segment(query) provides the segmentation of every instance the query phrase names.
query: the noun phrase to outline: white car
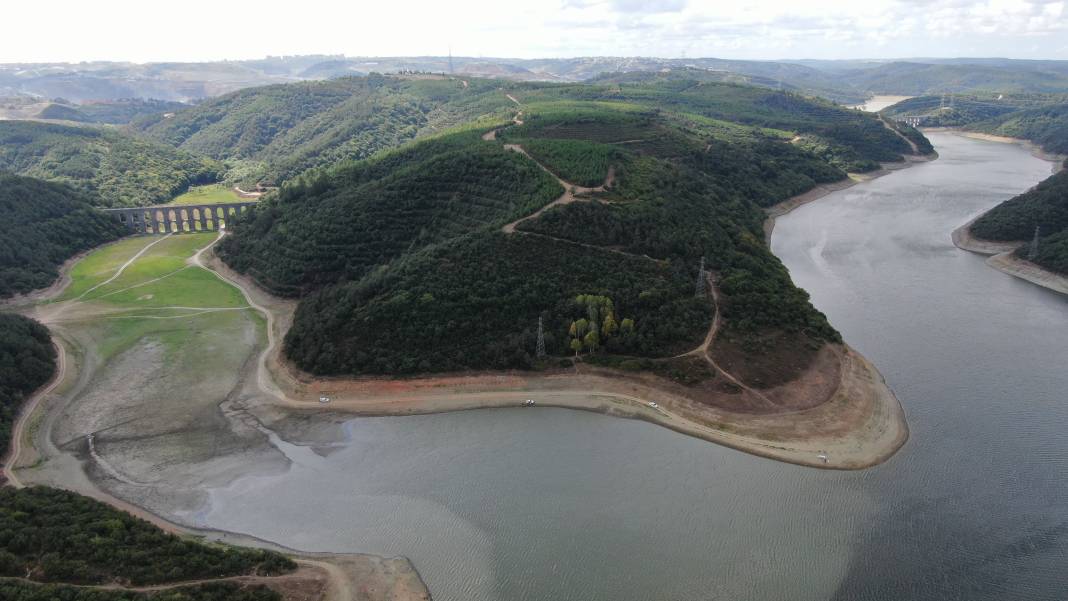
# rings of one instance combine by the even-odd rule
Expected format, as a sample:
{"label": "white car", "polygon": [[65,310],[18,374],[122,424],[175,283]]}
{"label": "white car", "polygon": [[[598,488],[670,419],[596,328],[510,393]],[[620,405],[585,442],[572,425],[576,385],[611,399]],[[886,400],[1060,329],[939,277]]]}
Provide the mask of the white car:
{"label": "white car", "polygon": [[524,404],[527,406],[533,406],[535,405],[535,401],[532,399],[527,399]]}
{"label": "white car", "polygon": [[649,403],[648,401],[648,406],[652,408],[659,408],[659,407],[658,403],[651,401]]}
{"label": "white car", "polygon": [[319,398],[319,402],[322,403],[327,403],[331,400],[329,396],[320,396]]}

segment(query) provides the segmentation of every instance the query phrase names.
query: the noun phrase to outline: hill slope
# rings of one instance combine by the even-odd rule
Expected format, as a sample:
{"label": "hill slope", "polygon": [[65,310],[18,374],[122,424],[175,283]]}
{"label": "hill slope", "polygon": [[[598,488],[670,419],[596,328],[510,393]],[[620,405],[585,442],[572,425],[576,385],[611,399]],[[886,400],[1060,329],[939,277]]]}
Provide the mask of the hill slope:
{"label": "hill slope", "polygon": [[996,135],[1026,139],[1042,147],[1047,152],[1062,154],[1068,154],[1068,103],[1061,103],[1014,112],[970,125],[967,129]]}
{"label": "hill slope", "polygon": [[[1068,273],[1068,171],[1063,170],[1044,181],[1031,190],[999,205],[976,220],[970,227],[971,233],[982,239],[998,241],[1028,241],[1033,238],[1035,227],[1039,226],[1040,236],[1038,253],[1032,260],[1043,267],[1062,273]],[[1028,258],[1030,245],[1024,244],[1018,252],[1021,257]]]}
{"label": "hill slope", "polygon": [[412,79],[374,75],[361,78],[352,77],[322,82],[279,85],[243,90],[205,102],[165,118],[161,115],[136,121],[133,129],[159,141],[219,159],[237,159],[248,162],[237,175],[240,179],[276,183],[288,179],[309,168],[332,165],[347,160],[361,159],[388,148],[505,108],[511,103],[496,91],[497,81],[475,80],[465,83],[457,79]]}
{"label": "hill slope", "polygon": [[73,255],[122,236],[126,233],[121,225],[91,207],[96,198],[64,185],[0,172],[0,212],[4,217],[0,222],[0,298],[48,286],[58,276],[57,267]]}
{"label": "hill slope", "polygon": [[[912,151],[909,144],[875,117],[779,92],[719,84],[659,82],[634,87],[614,84],[579,86],[516,85],[507,93],[521,104],[520,124],[493,133],[487,124],[424,140],[370,159],[301,176],[264,201],[251,218],[240,220],[218,249],[224,260],[275,291],[303,297],[283,348],[302,369],[321,374],[402,374],[464,369],[533,367],[538,318],[544,323],[546,350],[557,357],[599,349],[612,355],[665,359],[699,345],[708,330],[713,311],[708,296],[693,294],[702,256],[719,281],[725,334],[755,364],[767,363],[761,350],[771,344],[804,359],[838,336],[764,245],[761,207],[846,176],[838,165],[868,167]],[[604,186],[581,189],[568,180],[563,195],[553,177]],[[819,140],[823,147],[803,143],[806,137]]]}
{"label": "hill slope", "polygon": [[1048,67],[1021,68],[1016,64],[935,64],[916,62],[894,62],[868,68],[845,71],[838,76],[843,83],[849,82],[858,89],[873,93],[917,96],[926,94],[991,92],[1004,94],[1013,93],[1065,93],[1068,89],[1068,73],[1063,62],[1052,62]]}
{"label": "hill slope", "polygon": [[103,206],[142,206],[165,202],[192,184],[216,181],[221,166],[215,162],[157,143],[130,137],[114,130],[25,121],[0,121],[0,169],[47,180],[62,182],[95,195]]}

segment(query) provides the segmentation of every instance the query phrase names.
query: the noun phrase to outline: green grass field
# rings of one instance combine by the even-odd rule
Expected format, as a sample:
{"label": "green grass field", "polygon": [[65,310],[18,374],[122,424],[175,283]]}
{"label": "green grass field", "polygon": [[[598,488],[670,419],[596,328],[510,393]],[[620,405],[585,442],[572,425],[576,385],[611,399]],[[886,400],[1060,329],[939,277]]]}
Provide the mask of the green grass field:
{"label": "green grass field", "polygon": [[[188,349],[203,348],[209,339],[211,348],[228,347],[227,338],[240,339],[240,332],[247,330],[250,318],[258,330],[264,321],[251,311],[241,291],[218,278],[214,273],[190,264],[188,259],[215,239],[215,233],[174,235],[165,237],[147,236],[125,239],[92,252],[74,266],[71,273],[71,283],[60,299],[74,302],[68,314],[77,314],[78,310],[91,308],[87,327],[96,341],[99,357],[105,361],[146,337],[158,341],[173,355],[179,354],[198,368],[210,369],[211,353],[200,359]],[[129,260],[143,250],[145,252],[128,264]]]}
{"label": "green grass field", "polygon": [[96,249],[74,265],[71,271],[71,283],[55,301],[63,301],[78,297],[94,286],[106,280],[114,274],[119,267],[147,245],[154,241],[155,237],[133,237],[120,240],[112,244]]}
{"label": "green grass field", "polygon": [[[144,237],[135,239],[143,242],[135,247],[139,250],[154,242],[155,244],[128,266],[113,280],[94,289],[93,287],[113,276],[117,267],[113,267],[101,276],[98,270],[86,275],[96,282],[87,286],[81,283],[82,273],[72,272],[72,288],[83,289],[81,301],[97,301],[134,308],[169,307],[173,306],[227,308],[248,306],[240,291],[219,279],[209,271],[191,265],[188,261],[196,252],[210,244],[216,235],[212,233],[176,235],[165,237]],[[116,263],[120,266],[133,254],[126,254],[124,258],[107,257],[109,265]],[[84,262],[96,259],[94,252]]]}
{"label": "green grass field", "polygon": [[195,187],[170,201],[167,205],[187,205],[208,204],[231,203],[242,202],[246,200],[241,198],[234,190],[226,186],[219,184]]}

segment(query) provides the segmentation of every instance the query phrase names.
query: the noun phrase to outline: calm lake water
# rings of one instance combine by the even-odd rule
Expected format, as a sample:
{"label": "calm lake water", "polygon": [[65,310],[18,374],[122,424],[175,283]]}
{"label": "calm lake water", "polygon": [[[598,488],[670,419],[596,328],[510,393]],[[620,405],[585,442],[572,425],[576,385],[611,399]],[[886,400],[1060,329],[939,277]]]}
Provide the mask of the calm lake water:
{"label": "calm lake water", "polygon": [[1068,595],[1068,299],[987,268],[981,258],[953,248],[949,233],[969,218],[1047,177],[1051,167],[1017,147],[932,133],[940,159],[840,192],[779,219],[772,247],[848,342],[874,361],[899,396],[909,416],[912,438],[888,464],[860,472],[828,472],[776,463],[689,438],[650,424],[552,408],[487,410],[430,416],[355,419],[345,423],[346,443],[324,455],[302,446],[282,445],[294,464],[282,475],[244,478],[211,493],[212,502],[198,517],[207,526],[247,533],[300,549],[408,555],[439,601],[654,600],[1058,600]]}

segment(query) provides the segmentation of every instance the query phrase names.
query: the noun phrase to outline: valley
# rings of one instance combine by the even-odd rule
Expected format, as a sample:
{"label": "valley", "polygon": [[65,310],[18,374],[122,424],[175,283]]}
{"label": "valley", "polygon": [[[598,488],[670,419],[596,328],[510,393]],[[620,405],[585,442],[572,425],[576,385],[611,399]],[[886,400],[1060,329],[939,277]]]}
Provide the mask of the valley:
{"label": "valley", "polygon": [[[1062,65],[1001,62],[742,61],[643,59],[478,59],[442,58],[384,59],[367,73],[362,59],[301,57],[227,62],[215,84],[197,83],[199,68],[86,63],[58,77],[47,65],[0,72],[20,121],[0,121],[0,298],[0,433],[12,437],[0,498],[0,516],[27,533],[0,539],[0,594],[114,601],[375,601],[576,598],[887,598],[876,543],[857,535],[956,475],[916,456],[912,419],[921,415],[920,443],[970,441],[970,398],[1012,429],[1045,427],[1004,413],[989,377],[968,370],[981,389],[942,362],[971,350],[951,345],[967,328],[941,296],[943,284],[971,299],[979,285],[1021,300],[1056,329],[1063,325],[1047,292],[976,274],[957,247],[993,255],[992,266],[1065,293],[1065,171],[1032,187],[1046,167],[1023,149],[989,141],[1007,136],[1029,139],[1036,157],[1063,159]],[[138,234],[103,208],[203,205],[249,203],[213,231]],[[149,85],[139,78],[154,70],[159,96],[97,102],[20,96],[40,85],[63,87],[95,70],[100,88]],[[50,539],[57,506],[76,516],[72,546],[32,547],[25,540]],[[947,596],[961,584],[991,582],[970,564],[924,589]],[[154,560],[99,561],[125,545]],[[943,323],[899,312],[922,301]],[[990,320],[1011,341],[1014,326],[1006,315]],[[179,90],[165,81],[172,68],[191,78]],[[960,543],[994,553],[987,534]],[[959,97],[947,110],[938,94],[952,85]],[[999,373],[998,366],[974,357],[975,370]],[[967,136],[909,124],[966,128]],[[963,465],[983,454],[974,448],[955,459]],[[166,574],[124,568],[171,565]],[[104,551],[85,550],[88,531]],[[772,566],[764,578],[744,565]],[[881,345],[874,322],[895,346]],[[975,283],[949,275],[949,263]],[[901,471],[915,464],[925,481]]]}

